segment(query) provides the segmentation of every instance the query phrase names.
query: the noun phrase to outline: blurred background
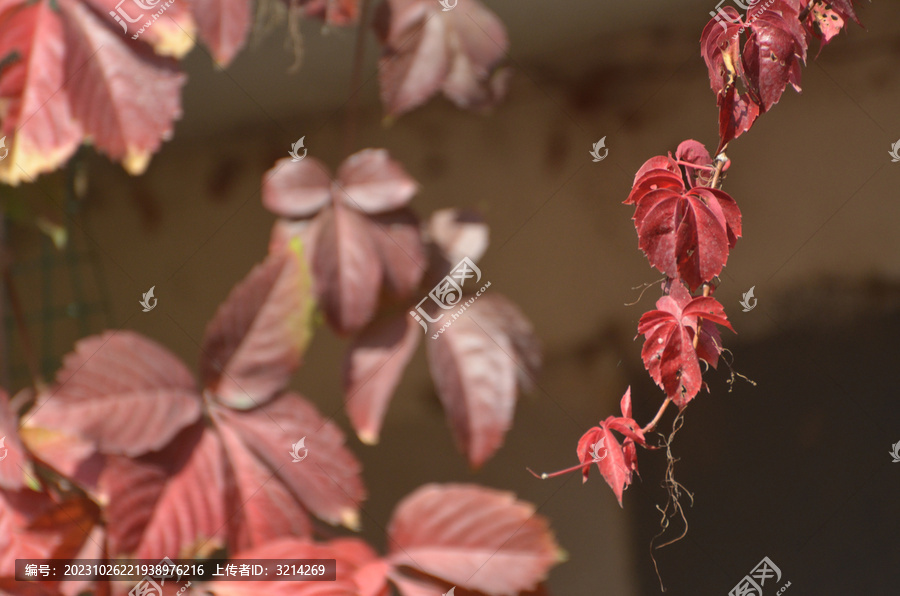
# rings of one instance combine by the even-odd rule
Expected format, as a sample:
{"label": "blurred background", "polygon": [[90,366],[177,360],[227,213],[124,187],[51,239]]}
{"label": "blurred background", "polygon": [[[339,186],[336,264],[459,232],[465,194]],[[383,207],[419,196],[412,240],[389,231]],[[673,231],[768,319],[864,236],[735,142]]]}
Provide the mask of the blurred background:
{"label": "blurred background", "polygon": [[[507,99],[488,116],[459,111],[440,98],[386,126],[378,96],[375,40],[368,42],[357,149],[385,146],[422,186],[412,205],[423,219],[438,208],[463,207],[479,210],[491,226],[491,247],[478,265],[495,290],[513,299],[533,323],[544,347],[545,365],[537,390],[522,397],[504,448],[479,472],[471,472],[453,444],[421,351],[415,356],[390,407],[380,445],[368,448],[355,439],[343,412],[339,365],[346,343],[322,327],[293,386],[347,431],[350,448],[361,458],[371,499],[364,505],[364,537],[383,548],[389,514],[399,499],[425,482],[474,482],[514,491],[548,517],[570,559],[554,570],[547,585],[556,596],[659,594],[650,547],[666,501],[664,453],[639,452],[640,479],[626,491],[622,510],[598,473],[583,487],[577,474],[541,482],[524,470],[551,471],[576,464],[575,441],[592,425],[618,411],[619,397],[631,384],[637,421],[650,420],[661,399],[640,362],[637,321],[659,296],[655,272],[639,251],[626,198],[639,165],[691,137],[715,148],[717,110],[697,41],[715,6],[710,0],[548,3],[486,0],[509,29],[513,75]],[[900,390],[895,376],[900,360],[900,166],[886,154],[900,133],[900,3],[882,0],[859,7],[865,30],[852,24],[803,70],[803,94],[791,91],[727,152],[732,161],[724,187],[742,207],[745,236],[733,251],[717,294],[739,335],[722,334],[734,362],[708,374],[709,389],[690,404],[673,448],[676,478],[695,498],[682,498],[690,531],[683,540],[654,552],[668,594],[726,594],[765,556],[781,569],[782,579],[765,596],[790,582],[789,594],[896,594],[900,579],[900,468],[887,453],[900,438]],[[76,158],[85,199],[65,196],[65,171],[4,194],[12,208],[56,223],[72,222],[68,247],[58,251],[47,235],[8,221],[4,231],[34,351],[48,380],[76,339],[111,327],[138,330],[195,364],[204,327],[228,292],[265,253],[274,217],[260,206],[260,177],[303,135],[310,154],[336,168],[341,159],[355,30],[329,29],[303,21],[303,65],[289,73],[294,58],[283,25],[257,37],[226,72],[217,69],[202,46],[188,56],[183,118],[144,176],[135,178],[87,149]],[[2,378],[13,392],[28,384],[23,345],[7,315],[1,340],[9,356]],[[159,306],[144,314],[137,301],[153,285]],[[587,153],[605,135],[609,156],[596,164]],[[744,313],[738,301],[754,286],[757,308]],[[666,537],[677,537],[684,527],[676,519]]]}

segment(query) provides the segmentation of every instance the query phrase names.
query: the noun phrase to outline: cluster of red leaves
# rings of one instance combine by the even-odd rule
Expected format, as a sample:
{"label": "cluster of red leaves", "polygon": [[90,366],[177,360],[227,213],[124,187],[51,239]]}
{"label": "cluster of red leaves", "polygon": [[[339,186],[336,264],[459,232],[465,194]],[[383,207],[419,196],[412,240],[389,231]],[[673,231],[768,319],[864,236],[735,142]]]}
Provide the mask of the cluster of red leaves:
{"label": "cluster of red leaves", "polygon": [[[463,256],[477,262],[488,245],[488,227],[474,215],[451,210],[436,212],[424,230],[415,213],[407,205],[419,185],[383,150],[366,149],[344,160],[333,179],[325,165],[311,156],[298,163],[283,158],[264,178],[263,204],[281,218],[274,225],[271,248],[275,252],[295,237],[301,238],[313,278],[313,287],[325,319],[336,333],[352,336],[344,364],[345,408],[361,441],[371,444],[377,443],[387,407],[422,336],[421,327],[408,313]],[[474,467],[480,466],[499,448],[513,418],[518,386],[529,387],[540,366],[540,351],[529,322],[511,302],[492,290],[479,297],[437,340],[427,339],[428,362],[441,401],[447,413],[456,441]]]}
{"label": "cluster of red leaves", "polygon": [[[535,588],[557,558],[555,541],[532,507],[505,494],[473,486],[425,487],[400,504],[391,527],[392,554],[381,561],[360,541],[337,541],[329,545],[313,544],[311,515],[333,524],[357,528],[359,504],[366,497],[358,462],[345,446],[343,433],[301,396],[286,389],[290,376],[299,366],[311,333],[312,295],[305,262],[295,247],[285,244],[237,285],[209,323],[202,344],[199,389],[181,360],[161,346],[133,332],[110,332],[81,340],[65,360],[54,385],[40,391],[20,420],[4,392],[0,392],[0,434],[6,437],[6,456],[0,467],[0,589],[21,588],[13,579],[15,558],[199,558],[223,548],[239,557],[295,558],[329,551],[339,562],[339,581],[328,594],[386,595],[388,578],[409,596],[435,593],[428,581],[448,582],[487,594],[515,594]],[[216,594],[254,594],[273,589],[281,594],[321,594],[304,582],[290,582],[275,588],[236,582],[207,587]],[[73,594],[92,587],[88,581],[46,585],[46,594]],[[304,436],[308,454],[301,464],[291,463],[290,446]],[[405,567],[437,579],[408,578]],[[489,527],[493,531],[473,533],[468,529]]]}
{"label": "cluster of red leaves", "polygon": [[707,65],[712,89],[717,95],[719,110],[719,146],[716,153],[722,152],[729,142],[750,128],[759,115],[767,111],[778,102],[788,84],[800,91],[801,64],[806,62],[808,47],[812,37],[819,37],[825,45],[841,30],[848,19],[859,23],[851,0],[760,0],[751,4],[743,16],[730,5],[707,24],[701,36],[701,54]]}
{"label": "cluster of red leaves", "polygon": [[[0,165],[0,181],[14,185],[61,166],[85,140],[133,173],[143,173],[151,156],[171,134],[174,120],[181,116],[180,90],[185,80],[174,59],[184,57],[199,36],[219,65],[228,65],[245,43],[252,23],[253,4],[252,0],[177,0],[165,6],[161,0],[148,0],[140,4],[152,7],[147,11],[129,0],[121,7],[136,22],[127,24],[127,32],[116,19],[119,0],[6,0],[0,4],[0,134],[7,137],[10,154]],[[350,23],[356,16],[356,0],[311,0],[303,3],[307,15],[340,25]],[[163,14],[153,21],[153,14],[164,8]],[[149,26],[134,40],[140,27]]]}

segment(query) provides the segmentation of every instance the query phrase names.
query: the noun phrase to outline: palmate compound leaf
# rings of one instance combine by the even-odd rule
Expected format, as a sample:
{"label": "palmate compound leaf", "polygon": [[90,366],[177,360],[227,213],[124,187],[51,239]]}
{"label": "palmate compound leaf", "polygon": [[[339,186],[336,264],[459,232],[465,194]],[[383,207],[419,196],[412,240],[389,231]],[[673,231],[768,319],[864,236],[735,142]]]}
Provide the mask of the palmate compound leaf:
{"label": "palmate compound leaf", "polygon": [[480,467],[501,445],[512,422],[519,386],[529,389],[539,371],[541,363],[540,349],[530,323],[513,303],[498,294],[488,294],[490,287],[480,297],[463,296],[455,309],[446,313],[433,327],[451,324],[441,331],[430,330],[425,340],[429,365],[438,395],[444,408],[457,443],[473,467]]}
{"label": "palmate compound leaf", "polygon": [[274,250],[295,234],[303,240],[305,253],[311,269],[316,296],[330,326],[341,334],[353,334],[366,326],[375,314],[382,287],[398,298],[408,298],[419,282],[425,270],[425,255],[415,215],[405,207],[417,189],[417,184],[384,149],[367,149],[350,156],[339,168],[337,178],[332,180],[325,165],[310,156],[300,162],[282,159],[266,174],[263,186],[263,205],[284,219],[275,224],[271,246]]}
{"label": "palmate compound leaf", "polygon": [[[576,451],[581,467],[583,482],[587,482],[591,464],[596,464],[600,472],[613,491],[621,507],[623,503],[623,492],[632,483],[633,473],[637,471],[637,460],[635,443],[645,445],[645,438],[642,430],[632,417],[632,408],[630,386],[621,399],[620,406],[623,415],[619,417],[609,416],[596,427],[591,428],[579,440]],[[620,444],[618,438],[611,431],[616,431],[625,437],[624,442]]]}
{"label": "palmate compound leaf", "polygon": [[303,353],[312,335],[312,319],[314,308],[310,279],[299,242],[294,242],[273,253],[261,264],[256,267],[231,292],[207,327],[201,352],[200,369],[204,385],[221,402],[231,407],[247,408],[263,404],[285,387],[291,375],[300,365]]}
{"label": "palmate compound leaf", "polygon": [[696,288],[718,275],[726,264],[729,252],[741,235],[741,215],[736,203],[728,194],[720,190],[698,186],[687,189],[675,160],[660,156],[649,159],[638,173],[632,191],[624,204],[637,204],[633,218],[639,239],[639,245],[652,265],[670,277],[683,279],[691,288]]}
{"label": "palmate compound leaf", "polygon": [[476,0],[458,0],[453,10],[442,10],[440,3],[429,0],[386,0],[379,6],[375,21],[376,31],[384,50],[378,67],[382,101],[389,116],[398,116],[419,106],[439,91],[461,108],[482,110],[495,104],[504,96],[508,71],[499,67],[509,46],[506,30],[496,15]]}
{"label": "palmate compound leaf", "polygon": [[560,558],[559,548],[544,518],[536,513],[533,505],[516,499],[513,494],[471,485],[431,484],[419,488],[398,504],[388,529],[390,549],[388,559],[394,566],[404,566],[429,575],[456,586],[497,596],[515,595],[534,588],[545,578],[550,569]]}
{"label": "palmate compound leaf", "polygon": [[[662,297],[656,302],[657,310],[643,314],[638,326],[638,333],[645,336],[642,357],[645,367],[656,383],[660,386],[679,408],[683,408],[699,392],[703,385],[699,356],[703,356],[711,365],[715,365],[721,348],[719,336],[713,332],[714,325],[721,325],[733,331],[721,304],[711,296],[692,297],[683,284],[673,281],[669,294]],[[698,325],[702,337],[696,350],[693,345],[694,336],[698,333]],[[699,318],[703,318],[703,326],[698,324]]]}

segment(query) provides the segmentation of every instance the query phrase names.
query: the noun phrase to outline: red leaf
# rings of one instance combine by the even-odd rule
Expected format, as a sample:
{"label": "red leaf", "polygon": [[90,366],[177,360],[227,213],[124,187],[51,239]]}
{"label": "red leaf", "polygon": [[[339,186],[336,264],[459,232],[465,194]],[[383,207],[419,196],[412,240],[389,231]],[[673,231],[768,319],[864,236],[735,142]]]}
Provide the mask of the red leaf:
{"label": "red leaf", "polygon": [[701,35],[701,54],[707,66],[712,90],[719,96],[733,86],[736,76],[740,74],[741,69],[740,54],[740,38],[739,33],[742,28],[739,12],[733,6],[727,6],[716,13],[718,18],[714,18],[708,22]]}
{"label": "red leaf", "polygon": [[34,472],[18,434],[16,413],[12,410],[6,392],[0,388],[0,489],[16,490],[25,488],[28,478],[35,478]]}
{"label": "red leaf", "polygon": [[290,5],[296,4],[304,9],[304,13],[307,17],[321,19],[326,25],[343,26],[349,25],[355,22],[358,18],[359,9],[357,0],[284,0]]}
{"label": "red leaf", "polygon": [[73,120],[66,94],[59,92],[65,80],[63,28],[59,13],[51,8],[51,2],[38,2],[28,5],[19,5],[0,11],[0,57],[19,56],[0,70],[0,98],[9,103],[2,118],[2,136],[9,136],[9,158],[0,164],[0,180],[12,184],[57,167],[70,156],[81,142],[82,134],[81,127]]}
{"label": "red leaf", "polygon": [[388,530],[391,547],[389,559],[394,565],[404,565],[464,588],[501,596],[512,595],[536,587],[546,576],[550,568],[558,559],[558,547],[543,517],[536,514],[533,505],[516,500],[513,494],[470,485],[444,485],[431,484],[421,487],[398,504]]}
{"label": "red leaf", "polygon": [[719,115],[719,131],[720,141],[717,152],[723,151],[728,143],[750,129],[760,113],[760,106],[750,98],[749,93],[740,93],[733,87],[718,97]]}
{"label": "red leaf", "polygon": [[100,480],[101,493],[108,503],[105,509],[110,552],[117,556],[132,555],[137,558],[160,558],[166,556],[184,558],[207,554],[224,545],[227,526],[224,500],[225,482],[224,469],[225,457],[222,446],[215,435],[201,425],[196,425],[183,433],[162,452],[135,460],[119,457],[111,458]]}
{"label": "red leaf", "polygon": [[762,111],[768,111],[780,98],[787,84],[792,84],[799,92],[799,62],[806,59],[807,42],[806,35],[798,19],[798,9],[786,0],[770,0],[769,6],[763,7],[759,4],[748,11],[748,19],[752,32],[745,43],[742,55],[744,80],[754,97],[758,98]]}
{"label": "red leaf", "polygon": [[[806,22],[809,29],[814,29],[822,39],[822,46],[826,45],[835,36],[840,33],[845,23],[845,21],[840,12],[832,5],[823,5],[815,1],[811,6]],[[852,14],[852,4],[850,8]]]}
{"label": "red leaf", "polygon": [[313,253],[312,270],[314,274],[317,292],[325,315],[330,324],[341,333],[352,333],[360,329],[370,321],[376,308],[383,271],[375,244],[368,232],[367,223],[363,216],[348,207],[337,205],[322,212],[316,247]]}
{"label": "red leaf", "polygon": [[681,277],[694,289],[719,274],[727,261],[729,251],[741,235],[741,214],[734,200],[723,191],[698,186],[687,190],[681,177],[670,170],[676,164],[671,159],[655,158],[647,163],[625,203],[638,203],[633,218],[639,239],[639,245],[652,265],[670,277]]}
{"label": "red leaf", "polygon": [[354,338],[345,355],[343,374],[346,412],[361,441],[367,444],[377,443],[387,407],[406,367],[418,344],[421,335],[420,328],[412,318],[404,313],[395,317],[371,324]]}
{"label": "red leaf", "polygon": [[313,304],[309,279],[304,259],[293,249],[289,247],[269,256],[264,263],[255,267],[245,279],[235,287],[207,326],[200,365],[204,386],[214,393],[221,402],[231,407],[246,408],[264,403],[285,387],[291,375],[299,366],[305,349],[311,337],[311,323]]}
{"label": "red leaf", "polygon": [[504,73],[497,68],[509,47],[505,29],[497,16],[475,0],[459,0],[454,10],[444,11],[439,4],[426,0],[388,0],[380,6],[376,19],[376,29],[384,50],[379,67],[382,100],[389,115],[396,116],[416,108],[440,90],[459,107],[479,109],[495,104],[503,94]]}
{"label": "red leaf", "polygon": [[341,191],[342,201],[367,214],[379,213],[396,209],[405,206],[416,192],[418,185],[402,167],[399,163],[391,159],[385,149],[366,149],[350,156],[338,168],[336,190]]}
{"label": "red leaf", "polygon": [[515,377],[522,374],[526,379],[535,377],[539,359],[535,362],[536,347],[527,321],[511,303],[495,296],[481,296],[468,307],[459,304],[464,311],[446,315],[451,326],[428,337],[427,349],[430,369],[440,398],[446,412],[457,443],[467,456],[472,466],[478,468],[499,448],[512,421],[517,394]]}
{"label": "red leaf", "polygon": [[70,557],[76,553],[97,519],[97,507],[86,498],[73,498],[63,502],[57,502],[46,493],[37,493],[29,490],[15,491],[0,490],[0,577],[14,577],[15,560],[25,558],[42,559]]}
{"label": "red leaf", "polygon": [[[680,143],[676,150],[675,157],[677,160],[694,164],[701,166],[712,166],[713,160],[708,151],[702,143],[694,140],[687,140]],[[686,172],[690,187],[699,186],[707,186],[711,177],[711,173],[707,170],[699,168],[692,168],[688,166],[682,166]]]}
{"label": "red leaf", "polygon": [[[632,473],[636,468],[636,461],[630,453],[628,456],[620,443],[609,427],[608,420],[588,431],[580,438],[576,451],[580,461],[584,464],[583,469],[583,480],[587,482],[588,472],[591,463],[595,463],[607,483],[612,488],[621,508],[623,504],[622,500],[624,490],[632,483]],[[625,440],[626,446],[633,440],[629,438]],[[600,457],[595,457],[595,453]]]}
{"label": "red leaf", "polygon": [[126,44],[121,34],[100,20],[98,15],[77,0],[59,0],[65,26],[67,90],[74,115],[96,147],[115,160],[121,160],[129,173],[138,174],[145,170],[151,155],[172,132],[173,121],[181,115],[180,90],[185,77],[176,71],[173,62],[156,57],[144,47]]}
{"label": "red leaf", "polygon": [[[680,283],[673,281],[669,295],[664,296],[657,301],[657,309],[644,314],[639,323],[638,332],[646,337],[641,356],[645,366],[653,379],[681,409],[699,392],[703,384],[697,351],[693,346],[693,337],[697,332],[698,318],[727,327],[733,331],[725,315],[723,307],[712,297],[692,297]],[[708,356],[708,350],[705,346],[704,356]]]}
{"label": "red leaf", "polygon": [[311,522],[306,510],[284,484],[273,479],[271,470],[251,453],[238,435],[226,426],[221,426],[217,430],[227,454],[229,487],[225,494],[226,511],[229,517],[229,547],[232,551],[255,546],[283,536],[309,536],[312,532]]}
{"label": "red leaf", "polygon": [[[322,418],[313,406],[296,394],[286,393],[264,405],[249,411],[240,412],[214,406],[210,408],[216,427],[230,429],[259,463],[269,470],[272,477],[271,482],[281,482],[305,508],[320,518],[330,523],[354,527],[358,524],[358,504],[365,499],[365,490],[361,481],[359,463],[344,445],[344,435],[333,423]],[[292,445],[304,437],[309,456],[299,463],[292,462],[290,455]],[[228,449],[229,454],[237,448],[232,442]]]}
{"label": "red leaf", "polygon": [[160,345],[132,332],[118,331],[90,337],[79,341],[74,352],[66,356],[57,377],[57,386],[40,396],[32,414],[24,420],[24,427],[58,431],[94,442],[100,451],[136,456],[162,448],[181,430],[199,418],[201,410],[192,377],[178,358]]}
{"label": "red leaf", "polygon": [[211,51],[217,63],[222,66],[228,65],[237,53],[244,45],[250,29],[252,13],[252,3],[247,0],[190,0],[192,12],[196,21],[200,36]]}

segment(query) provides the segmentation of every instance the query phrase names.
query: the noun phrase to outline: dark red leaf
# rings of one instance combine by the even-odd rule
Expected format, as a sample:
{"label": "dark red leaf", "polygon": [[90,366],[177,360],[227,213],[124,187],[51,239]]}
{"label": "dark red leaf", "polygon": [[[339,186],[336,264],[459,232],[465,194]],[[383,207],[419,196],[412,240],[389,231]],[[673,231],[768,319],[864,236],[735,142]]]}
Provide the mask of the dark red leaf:
{"label": "dark red leaf", "polygon": [[[681,409],[700,391],[703,384],[697,351],[693,346],[693,339],[698,330],[698,318],[727,327],[733,331],[725,315],[723,307],[712,297],[691,297],[686,288],[678,282],[672,282],[670,294],[657,300],[657,310],[646,313],[639,322],[638,332],[646,337],[641,356],[645,366],[653,379]],[[702,355],[712,357],[706,344]]]}
{"label": "dark red leaf", "polygon": [[559,550],[544,518],[536,514],[533,505],[517,500],[513,494],[470,485],[444,485],[430,484],[421,487],[398,504],[388,530],[391,545],[389,559],[394,565],[404,565],[461,587],[499,596],[514,595],[522,591],[535,588],[545,577],[551,566],[558,560]]}
{"label": "dark red leaf", "polygon": [[698,186],[687,191],[680,175],[671,172],[674,160],[655,162],[666,167],[647,169],[637,181],[626,203],[638,203],[633,218],[639,239],[639,245],[652,265],[670,277],[681,277],[694,289],[719,274],[727,261],[729,251],[741,235],[741,216],[734,200],[722,191]]}
{"label": "dark red leaf", "polygon": [[234,288],[208,325],[205,334],[200,367],[204,385],[223,403],[232,407],[247,408],[264,403],[285,387],[291,375],[300,365],[303,353],[312,335],[311,324],[314,308],[310,280],[305,261],[296,247],[287,247],[270,255],[265,262],[254,268],[243,281]]}
{"label": "dark red leaf", "polygon": [[764,8],[759,4],[748,12],[748,19],[752,31],[748,37],[742,52],[743,76],[752,96],[757,99],[762,111],[768,111],[780,98],[788,82],[799,91],[799,71],[800,61],[806,61],[807,40],[806,35],[798,18],[798,9],[786,0],[770,0]]}
{"label": "dark red leaf", "polygon": [[79,340],[74,351],[64,358],[63,366],[57,374],[57,384],[39,396],[37,404],[23,422],[25,427],[61,432],[92,442],[104,453],[122,454],[134,457],[163,447],[181,430],[200,418],[201,408],[192,376],[177,357],[158,344],[132,332],[118,331]]}
{"label": "dark red leaf", "polygon": [[716,13],[718,18],[714,18],[708,22],[701,35],[701,55],[707,65],[711,88],[717,95],[721,95],[732,86],[741,69],[740,56],[740,32],[742,28],[739,12],[733,7],[727,6]]}
{"label": "dark red leaf", "polygon": [[389,403],[404,371],[419,342],[422,333],[419,325],[406,313],[371,324],[355,337],[345,355],[343,373],[346,412],[361,441],[367,444],[374,444],[378,442],[381,426]]}
{"label": "dark red leaf", "polygon": [[[694,140],[686,140],[679,144],[675,154],[677,160],[701,166],[712,166],[713,161],[708,151],[702,143]],[[682,166],[686,172],[690,187],[699,186],[708,186],[710,180],[712,176],[711,171],[698,168],[692,168],[688,166]]]}
{"label": "dark red leaf", "polygon": [[760,106],[750,98],[749,93],[740,93],[733,87],[718,96],[719,116],[719,131],[720,141],[717,152],[723,151],[728,143],[750,129],[760,113]]}

